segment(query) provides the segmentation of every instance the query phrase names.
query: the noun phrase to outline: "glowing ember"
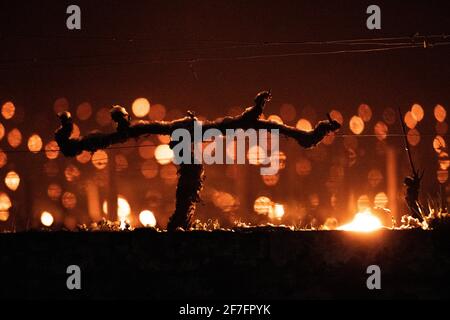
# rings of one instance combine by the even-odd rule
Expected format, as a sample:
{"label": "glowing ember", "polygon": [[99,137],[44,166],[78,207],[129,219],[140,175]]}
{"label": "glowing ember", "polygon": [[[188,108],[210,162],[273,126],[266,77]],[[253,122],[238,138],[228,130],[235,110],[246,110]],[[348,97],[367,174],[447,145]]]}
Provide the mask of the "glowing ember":
{"label": "glowing ember", "polygon": [[356,214],[352,222],[337,228],[339,230],[348,231],[365,232],[369,232],[377,230],[381,228],[382,224],[380,220],[368,210]]}

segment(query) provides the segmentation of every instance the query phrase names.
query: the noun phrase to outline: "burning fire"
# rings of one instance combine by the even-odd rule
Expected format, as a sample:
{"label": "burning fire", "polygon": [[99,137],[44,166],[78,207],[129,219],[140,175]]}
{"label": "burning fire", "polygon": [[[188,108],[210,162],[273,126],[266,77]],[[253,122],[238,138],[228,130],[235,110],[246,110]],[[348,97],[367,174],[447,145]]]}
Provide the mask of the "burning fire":
{"label": "burning fire", "polygon": [[367,211],[357,213],[351,222],[347,224],[341,226],[336,229],[341,230],[348,231],[365,232],[369,232],[377,230],[381,228],[382,224],[379,218],[374,215],[370,210],[365,210]]}

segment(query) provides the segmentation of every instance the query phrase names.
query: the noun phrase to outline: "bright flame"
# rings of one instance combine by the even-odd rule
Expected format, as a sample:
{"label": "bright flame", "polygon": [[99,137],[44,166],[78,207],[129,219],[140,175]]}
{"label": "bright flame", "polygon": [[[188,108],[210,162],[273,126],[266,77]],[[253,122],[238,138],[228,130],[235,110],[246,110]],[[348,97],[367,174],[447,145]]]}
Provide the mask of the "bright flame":
{"label": "bright flame", "polygon": [[49,227],[53,224],[54,220],[54,219],[51,213],[44,211],[43,213],[42,211],[41,217],[40,219],[42,224],[47,227]]}
{"label": "bright flame", "polygon": [[[120,196],[119,196],[117,200],[117,206],[118,204],[117,211],[118,217],[121,222],[126,220],[129,215],[130,215],[131,211],[131,210],[130,206],[128,202],[124,197]],[[108,214],[108,206],[107,201],[103,201],[103,210],[105,214]]]}
{"label": "bright flame", "polygon": [[146,227],[155,227],[156,225],[156,219],[152,211],[149,210],[145,210],[140,213],[139,218],[140,222]]}
{"label": "bright flame", "polygon": [[268,216],[272,219],[281,220],[284,215],[285,211],[284,210],[284,206],[281,204],[275,203],[269,212]]}
{"label": "bright flame", "polygon": [[381,228],[382,224],[380,220],[368,210],[357,213],[351,222],[345,225],[341,226],[336,229],[341,230],[348,231],[365,232],[369,232],[374,231]]}

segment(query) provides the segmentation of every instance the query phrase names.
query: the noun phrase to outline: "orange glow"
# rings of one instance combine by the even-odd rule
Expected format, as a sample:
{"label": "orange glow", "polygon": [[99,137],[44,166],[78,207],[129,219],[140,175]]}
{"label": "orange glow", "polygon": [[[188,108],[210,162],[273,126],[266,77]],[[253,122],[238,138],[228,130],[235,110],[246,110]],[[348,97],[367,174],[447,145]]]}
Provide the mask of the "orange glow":
{"label": "orange glow", "polygon": [[39,135],[35,134],[33,134],[28,140],[28,148],[31,152],[35,153],[39,152],[42,148],[43,147],[43,143],[41,138]]}
{"label": "orange glow", "polygon": [[446,143],[444,139],[440,136],[439,135],[435,137],[433,141],[433,147],[436,152],[439,153],[444,149],[446,148]]}
{"label": "orange glow", "polygon": [[266,153],[262,147],[257,145],[253,145],[255,146],[250,147],[248,151],[247,156],[248,159],[250,164],[255,165],[259,165],[263,163],[267,156]]}
{"label": "orange glow", "polygon": [[144,139],[139,145],[138,151],[140,156],[144,159],[150,159],[154,157],[156,148],[153,143],[150,139]]}
{"label": "orange glow", "polygon": [[170,185],[174,185],[177,181],[177,170],[176,166],[172,164],[169,164],[161,168],[160,173],[160,175],[163,180],[165,184]]}
{"label": "orange glow", "polygon": [[46,144],[44,149],[45,151],[46,157],[49,159],[56,159],[59,155],[59,147],[56,141],[51,141]]}
{"label": "orange glow", "polygon": [[169,144],[171,139],[170,135],[159,135],[157,136],[159,141],[164,144]]}
{"label": "orange glow", "polygon": [[408,128],[413,129],[416,127],[417,123],[418,122],[416,118],[411,111],[409,111],[405,114],[404,118],[404,122]]}
{"label": "orange glow", "polygon": [[2,192],[0,192],[0,212],[8,212],[12,205],[11,201],[9,197],[6,193]]}
{"label": "orange glow", "polygon": [[15,112],[15,108],[14,104],[10,101],[9,101],[5,103],[4,103],[2,107],[1,112],[3,117],[8,120],[14,117]]}
{"label": "orange glow", "polygon": [[8,133],[7,140],[11,147],[16,148],[21,144],[22,140],[22,135],[19,129],[15,128]]}
{"label": "orange glow", "polygon": [[71,192],[65,192],[62,197],[62,203],[64,207],[68,209],[74,209],[77,203],[77,199],[75,195]]}
{"label": "orange glow", "polygon": [[435,126],[435,127],[437,134],[438,134],[442,136],[447,134],[448,130],[448,124],[445,122],[437,122]]}
{"label": "orange glow", "polygon": [[104,127],[105,126],[109,125],[113,122],[112,121],[109,110],[107,108],[103,107],[104,108],[99,109],[97,113],[96,114],[96,120],[99,125]]}
{"label": "orange glow", "polygon": [[58,200],[62,193],[62,191],[61,187],[57,184],[51,184],[48,186],[47,193],[48,195],[51,200]]}
{"label": "orange glow", "polygon": [[4,181],[6,185],[10,190],[15,191],[18,189],[20,182],[20,177],[15,171],[11,171],[7,173],[7,174]]}
{"label": "orange glow", "polygon": [[57,114],[63,111],[68,111],[69,107],[69,103],[67,99],[63,97],[62,97],[55,100],[54,105],[54,112]]}
{"label": "orange glow", "polygon": [[285,213],[284,206],[281,204],[276,203],[272,205],[269,211],[268,216],[270,219],[277,220],[281,220]]}
{"label": "orange glow", "polygon": [[371,120],[372,116],[372,111],[370,107],[366,104],[361,104],[358,108],[358,114],[361,119],[365,122],[369,122]]}
{"label": "orange glow", "polygon": [[408,142],[411,146],[416,146],[420,143],[421,137],[420,138],[420,133],[416,128],[414,129],[410,129],[407,134],[407,138]]}
{"label": "orange glow", "polygon": [[58,165],[57,165],[56,161],[49,160],[51,161],[47,161],[44,165],[44,170],[47,175],[51,177],[53,177],[57,175],[59,171]]}
{"label": "orange glow", "polygon": [[160,121],[164,119],[166,115],[166,107],[160,104],[154,104],[150,109],[148,115],[151,120]]}
{"label": "orange glow", "polygon": [[114,158],[116,166],[116,171],[122,171],[128,168],[128,161],[125,155],[123,154],[116,154]]}
{"label": "orange glow", "polygon": [[449,169],[450,165],[450,161],[449,154],[446,152],[440,152],[438,159],[440,168],[441,170],[445,170]]}
{"label": "orange glow", "polygon": [[155,178],[158,174],[158,167],[157,163],[153,160],[148,160],[144,162],[143,162],[141,166],[141,172],[144,177],[148,179],[150,179]]}
{"label": "orange glow", "polygon": [[330,113],[330,117],[334,120],[338,122],[338,123],[342,125],[344,123],[344,119],[342,113],[337,110],[332,110]]}
{"label": "orange glow", "polygon": [[72,182],[76,180],[80,177],[81,174],[79,169],[75,166],[71,164],[67,166],[64,172],[65,177],[68,182]]}
{"label": "orange glow", "polygon": [[46,211],[43,211],[40,218],[42,224],[47,227],[49,227],[54,223],[54,219],[52,214]]}
{"label": "orange glow", "polygon": [[76,113],[78,118],[83,121],[87,120],[91,117],[92,113],[92,107],[89,102],[82,102],[77,108],[77,109]]}
{"label": "orange glow", "polygon": [[257,214],[268,215],[270,211],[273,206],[273,203],[271,199],[265,196],[261,196],[257,198],[254,203],[254,210]]}
{"label": "orange glow", "polygon": [[286,166],[286,161],[287,157],[285,153],[282,151],[276,151],[269,157],[272,159],[278,159],[279,169],[284,169]]}
{"label": "orange glow", "polygon": [[280,115],[283,120],[287,122],[290,122],[295,120],[296,115],[296,111],[295,107],[291,104],[282,104],[280,108]]}
{"label": "orange glow", "polygon": [[404,118],[404,122],[408,128],[413,129],[415,128],[417,124],[417,120],[416,119],[413,115],[411,111],[409,111],[405,114]]}
{"label": "orange glow", "polygon": [[437,173],[437,178],[439,182],[439,183],[443,184],[447,182],[449,175],[448,170],[438,170]]}
{"label": "orange glow", "polygon": [[108,163],[108,156],[106,152],[102,150],[97,150],[92,156],[92,160],[91,158],[92,164],[98,169],[100,170],[105,169]]}
{"label": "orange glow", "polygon": [[2,140],[5,135],[5,126],[4,128],[3,124],[0,123],[0,140]]}
{"label": "orange glow", "polygon": [[446,119],[446,109],[441,105],[439,104],[435,106],[434,111],[434,115],[437,121],[442,122]]}
{"label": "orange glow", "polygon": [[7,211],[0,211],[0,221],[4,222],[8,220],[9,216],[9,212]]}
{"label": "orange glow", "polygon": [[141,223],[144,227],[155,227],[156,225],[156,219],[152,211],[148,210],[143,210],[139,215],[139,219]]}
{"label": "orange glow", "polygon": [[[123,196],[119,195],[117,199],[117,211],[118,217],[120,221],[124,221],[131,214],[131,210],[130,206],[128,202]],[[108,205],[107,201],[104,201],[102,207],[104,213],[108,215]]]}
{"label": "orange glow", "polygon": [[296,164],[296,170],[297,174],[301,176],[305,176],[309,175],[312,169],[311,161],[310,160],[306,158],[301,158],[303,159],[298,160]]}
{"label": "orange glow", "polygon": [[424,115],[424,111],[422,107],[418,104],[414,104],[411,109],[412,114],[416,120],[418,122],[419,122],[423,119]]}
{"label": "orange glow", "polygon": [[358,211],[363,211],[369,209],[370,205],[370,201],[368,196],[367,195],[363,195],[359,197],[357,203]]}
{"label": "orange glow", "polygon": [[73,129],[72,133],[70,137],[71,139],[75,139],[80,137],[80,130],[78,126],[79,125],[73,124]]}
{"label": "orange glow", "polygon": [[277,115],[270,115],[267,120],[273,122],[277,123],[278,124],[283,124],[283,120]]}
{"label": "orange glow", "polygon": [[378,122],[377,122],[374,128],[374,131],[376,135],[377,139],[381,140],[379,141],[386,139],[388,132],[388,127],[384,122],[380,121]]}
{"label": "orange glow", "polygon": [[368,210],[365,211],[357,213],[354,218],[350,223],[343,225],[336,229],[346,231],[363,232],[371,232],[379,229],[383,226],[380,220]]}
{"label": "orange glow", "polygon": [[224,212],[226,213],[233,212],[239,205],[239,201],[231,194],[226,192],[218,191],[214,191],[212,195],[212,200],[215,206],[219,208]]}
{"label": "orange glow", "polygon": [[136,117],[142,118],[143,117],[147,116],[150,110],[150,102],[145,98],[139,98],[135,100],[132,105],[132,111]]}
{"label": "orange glow", "polygon": [[7,163],[7,154],[0,149],[0,168],[4,167]]}
{"label": "orange glow", "polygon": [[304,119],[301,119],[297,122],[296,127],[297,129],[309,132],[313,130],[313,128],[311,124],[308,120]]}
{"label": "orange glow", "polygon": [[374,199],[374,205],[375,207],[386,208],[388,202],[388,198],[386,194],[387,193],[381,192],[377,194],[376,195]]}
{"label": "orange glow", "polygon": [[268,186],[274,186],[278,183],[279,179],[279,175],[278,174],[276,175],[262,175],[262,179],[264,183]]}
{"label": "orange glow", "polygon": [[350,120],[350,121],[349,125],[350,129],[353,133],[358,135],[362,133],[364,129],[364,122],[362,118],[358,116],[353,116]]}
{"label": "orange glow", "polygon": [[91,153],[87,151],[81,151],[83,152],[76,156],[77,161],[83,164],[84,164],[88,163],[91,159]]}
{"label": "orange glow", "polygon": [[172,160],[174,156],[173,152],[167,144],[162,144],[157,147],[156,148],[154,152],[155,156],[155,158],[159,164],[164,165],[169,164]]}
{"label": "orange glow", "polygon": [[322,141],[325,145],[331,145],[334,141],[336,136],[334,132],[331,132],[327,134]]}

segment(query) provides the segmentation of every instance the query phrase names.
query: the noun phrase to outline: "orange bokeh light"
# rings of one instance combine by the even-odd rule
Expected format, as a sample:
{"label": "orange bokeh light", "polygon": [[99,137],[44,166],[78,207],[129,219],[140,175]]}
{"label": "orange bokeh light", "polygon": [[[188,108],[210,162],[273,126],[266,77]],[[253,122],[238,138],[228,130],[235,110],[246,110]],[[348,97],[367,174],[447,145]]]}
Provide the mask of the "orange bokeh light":
{"label": "orange bokeh light", "polygon": [[349,126],[351,131],[355,134],[359,135],[360,134],[363,132],[365,126],[362,118],[358,116],[353,116],[350,120]]}

